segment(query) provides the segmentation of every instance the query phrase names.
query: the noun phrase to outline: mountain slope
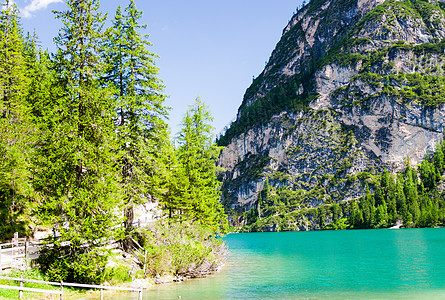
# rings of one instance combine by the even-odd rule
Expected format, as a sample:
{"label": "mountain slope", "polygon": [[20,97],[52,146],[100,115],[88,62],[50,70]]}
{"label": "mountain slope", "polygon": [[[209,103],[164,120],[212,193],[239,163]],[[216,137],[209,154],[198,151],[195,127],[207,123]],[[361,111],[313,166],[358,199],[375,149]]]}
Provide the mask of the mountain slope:
{"label": "mountain slope", "polygon": [[[385,169],[391,172],[404,170],[407,158],[412,165],[420,164],[427,153],[432,153],[441,139],[445,123],[445,63],[445,11],[443,2],[429,1],[313,0],[295,15],[286,28],[264,71],[247,90],[236,120],[218,142],[225,147],[217,163],[226,170],[219,175],[224,182],[222,202],[230,209],[234,224],[240,225],[255,221],[248,218],[261,219],[261,203],[265,193],[272,191],[282,200],[267,206],[277,210],[268,212],[269,216],[291,213],[301,215],[293,224],[291,229],[317,229],[315,208],[347,202],[365,195],[367,186],[373,191],[372,177],[381,174]],[[272,230],[282,225],[275,223],[259,230]]]}

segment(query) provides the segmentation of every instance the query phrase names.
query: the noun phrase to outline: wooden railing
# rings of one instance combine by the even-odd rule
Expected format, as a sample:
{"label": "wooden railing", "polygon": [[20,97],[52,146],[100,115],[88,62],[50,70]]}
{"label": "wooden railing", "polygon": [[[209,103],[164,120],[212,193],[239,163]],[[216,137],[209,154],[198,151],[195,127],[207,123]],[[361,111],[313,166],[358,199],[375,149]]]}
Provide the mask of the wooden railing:
{"label": "wooden railing", "polygon": [[28,269],[30,265],[31,260],[37,258],[40,244],[31,242],[24,238],[22,239],[16,238],[10,243],[0,244],[0,275],[4,269]]}
{"label": "wooden railing", "polygon": [[[20,282],[20,286],[0,285],[0,289],[19,290],[19,299],[22,299],[24,291],[29,292],[52,294],[59,294],[61,299],[63,299],[63,286],[70,287],[96,289],[100,289],[100,299],[103,299],[103,290],[112,290],[132,292],[139,292],[139,299],[142,299],[142,289],[125,288],[97,285],[90,285],[60,282],[60,283],[27,279],[7,277],[0,277],[0,279]],[[4,269],[27,269],[30,267],[31,261],[38,258],[41,245],[39,242],[33,243],[24,238],[18,238],[18,234],[16,233],[11,243],[0,244],[0,276]],[[60,286],[60,290],[49,290],[25,287],[23,285],[24,282],[33,283],[48,284],[46,285]],[[110,250],[115,247],[114,243],[109,245]],[[140,225],[140,221],[133,225]],[[145,263],[144,265],[144,273],[145,271]]]}
{"label": "wooden railing", "polygon": [[[0,277],[0,280],[5,280],[16,281],[20,282],[20,286],[16,286],[0,285],[0,288],[4,289],[17,290],[19,291],[19,299],[22,299],[24,291],[41,293],[50,294],[59,294],[61,300],[63,300],[63,287],[72,287],[94,289],[100,289],[100,299],[103,300],[103,290],[111,290],[133,292],[138,292],[139,296],[138,299],[142,300],[143,289],[139,289],[118,287],[107,286],[97,285],[92,285],[72,283],[60,282],[52,282],[36,280],[19,278],[7,277]],[[23,287],[24,282],[32,283],[36,283],[56,286],[60,287],[60,290],[48,290],[33,288]]]}
{"label": "wooden railing", "polygon": [[[41,240],[34,241],[32,242],[26,238],[19,238],[17,232],[16,232],[11,242],[9,243],[0,244],[0,276],[4,269],[29,269],[30,267],[31,261],[37,259],[39,255],[39,251],[42,246]],[[145,225],[149,222],[146,217],[145,220],[138,219],[133,222],[132,226],[137,227],[141,227],[141,225]],[[115,241],[110,241],[108,247],[106,248],[111,249],[116,248]],[[63,245],[67,245],[71,242],[67,241],[60,244]],[[122,224],[118,226],[123,226]]]}

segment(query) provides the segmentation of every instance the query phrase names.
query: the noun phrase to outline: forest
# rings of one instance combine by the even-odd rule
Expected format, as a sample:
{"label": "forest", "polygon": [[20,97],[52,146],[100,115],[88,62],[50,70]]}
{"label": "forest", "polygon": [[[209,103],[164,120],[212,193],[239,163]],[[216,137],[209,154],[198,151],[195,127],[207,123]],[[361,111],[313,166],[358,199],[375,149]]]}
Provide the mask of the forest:
{"label": "forest", "polygon": [[362,172],[355,175],[349,175],[347,182],[351,184],[358,181],[363,188],[363,196],[355,200],[339,202],[328,201],[313,209],[305,203],[315,195],[301,190],[294,191],[286,187],[277,188],[269,184],[269,180],[274,181],[273,177],[267,178],[265,186],[259,195],[254,209],[243,214],[246,222],[240,231],[261,231],[268,230],[272,227],[279,231],[300,230],[294,226],[306,218],[306,222],[311,221],[314,228],[330,230],[345,229],[365,229],[388,228],[396,225],[409,228],[418,227],[432,227],[445,225],[445,202],[443,196],[443,182],[442,177],[445,172],[445,143],[443,140],[438,143],[434,154],[427,154],[420,165],[412,166],[408,157],[405,162],[404,170],[394,174],[386,171],[379,173]]}
{"label": "forest", "polygon": [[[125,8],[118,7],[110,22],[106,22],[106,15],[100,12],[98,0],[66,0],[67,10],[55,12],[55,16],[64,24],[54,42],[57,50],[53,53],[40,49],[38,36],[23,32],[17,7],[12,1],[7,0],[1,3],[0,17],[0,175],[0,240],[7,241],[16,231],[22,236],[32,236],[37,225],[49,228],[56,223],[70,226],[59,226],[60,236],[49,236],[39,259],[41,269],[51,280],[87,283],[100,283],[120,270],[105,270],[111,251],[104,247],[112,241],[119,241],[124,251],[139,247],[148,252],[149,267],[143,276],[167,273],[176,274],[190,274],[205,261],[218,259],[217,249],[222,246],[214,234],[228,232],[227,218],[219,201],[220,195],[215,165],[220,149],[213,141],[210,112],[199,97],[185,114],[181,129],[176,139],[172,139],[166,122],[169,110],[165,103],[164,87],[155,64],[157,55],[151,52],[145,25],[139,23],[142,15],[131,0]],[[133,227],[135,206],[156,200],[165,217],[148,229]]]}

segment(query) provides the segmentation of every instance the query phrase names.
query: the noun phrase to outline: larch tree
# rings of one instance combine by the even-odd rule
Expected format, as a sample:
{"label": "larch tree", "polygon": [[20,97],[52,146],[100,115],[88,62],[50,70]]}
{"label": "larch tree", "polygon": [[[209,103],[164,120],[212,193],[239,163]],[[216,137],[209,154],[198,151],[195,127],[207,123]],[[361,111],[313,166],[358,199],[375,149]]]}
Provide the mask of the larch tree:
{"label": "larch tree", "polygon": [[124,217],[126,231],[130,234],[132,226],[134,205],[145,202],[149,198],[158,197],[161,192],[158,181],[162,166],[161,160],[165,149],[169,143],[169,134],[165,120],[167,116],[167,109],[164,105],[165,96],[163,93],[164,87],[161,81],[157,78],[158,69],[155,65],[156,55],[149,51],[151,44],[148,40],[148,36],[140,33],[147,27],[139,23],[143,13],[137,9],[133,0],[129,4],[124,11],[119,7],[112,22],[113,26],[106,31],[106,38],[103,52],[107,67],[102,83],[109,87],[114,87],[115,92],[113,96],[117,105],[116,109],[117,114],[115,122],[118,139],[119,169],[125,204]]}
{"label": "larch tree", "polygon": [[215,232],[225,232],[227,229],[227,220],[224,214],[222,205],[219,201],[220,197],[220,183],[217,179],[216,172],[216,160],[218,157],[221,149],[213,142],[212,127],[210,124],[212,118],[204,102],[198,97],[192,107],[186,112],[178,139],[179,146],[177,153],[179,161],[183,166],[188,185],[185,197],[190,202],[185,206],[188,208],[184,213],[188,215],[191,219],[201,224],[210,228]]}
{"label": "larch tree", "polygon": [[[113,121],[115,117],[115,104],[111,92],[99,84],[105,68],[98,50],[104,36],[101,32],[104,18],[98,11],[99,5],[98,0],[67,0],[67,11],[56,12],[56,17],[63,22],[63,26],[55,40],[58,50],[54,57],[53,67],[57,75],[51,98],[45,100],[41,125],[42,137],[39,142],[36,163],[35,187],[45,200],[43,210],[61,224],[66,221],[69,226],[61,229],[61,238],[54,241],[55,247],[42,257],[42,261],[46,259],[44,271],[49,272],[55,280],[73,280],[77,282],[98,282],[105,266],[107,255],[101,247],[111,238],[118,238],[120,218],[118,216],[119,206],[122,200],[118,184],[119,178],[116,155],[117,141]],[[63,252],[65,259],[51,261],[51,257],[58,257],[57,253]],[[61,244],[63,240],[69,240],[69,248]],[[54,274],[55,270],[63,270]]]}
{"label": "larch tree", "polygon": [[159,185],[162,191],[159,198],[161,207],[169,219],[181,221],[188,219],[185,213],[191,210],[190,202],[190,194],[188,193],[189,187],[189,182],[184,165],[178,160],[177,153],[173,145],[170,145],[170,147],[166,147],[160,166],[163,166],[162,172],[159,173],[157,178],[160,180]]}
{"label": "larch tree", "polygon": [[1,4],[0,15],[0,134],[0,217],[3,221],[0,227],[0,234],[11,238],[13,232],[18,231],[22,234],[26,234],[26,224],[30,219],[20,217],[28,208],[29,201],[32,191],[29,181],[29,158],[32,149],[30,135],[32,128],[29,116],[29,107],[25,99],[28,82],[26,75],[26,65],[24,57],[24,40],[19,21],[18,10],[15,4],[10,1]]}

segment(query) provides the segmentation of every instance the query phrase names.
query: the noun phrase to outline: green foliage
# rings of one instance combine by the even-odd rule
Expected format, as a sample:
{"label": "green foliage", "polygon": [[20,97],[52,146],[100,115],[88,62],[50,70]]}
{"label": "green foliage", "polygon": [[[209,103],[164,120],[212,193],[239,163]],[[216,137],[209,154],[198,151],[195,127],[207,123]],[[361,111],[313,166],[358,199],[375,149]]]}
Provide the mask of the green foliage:
{"label": "green foliage", "polygon": [[401,98],[402,101],[410,103],[410,102],[419,103],[425,106],[436,107],[445,103],[445,80],[444,76],[419,74],[418,72],[405,74],[400,72],[396,75],[392,74],[388,75],[383,75],[372,73],[362,73],[353,78],[355,80],[359,80],[377,87],[382,87],[381,92],[373,96],[375,97],[383,94],[389,96]]}
{"label": "green foliage", "polygon": [[148,193],[153,197],[158,197],[161,189],[160,184],[157,178],[163,166],[159,158],[168,146],[169,140],[167,126],[164,121],[167,115],[167,111],[163,104],[165,99],[162,82],[157,78],[158,70],[155,66],[156,55],[147,50],[151,43],[149,43],[146,36],[139,32],[147,27],[139,24],[143,12],[137,10],[134,1],[130,0],[128,7],[122,12],[120,6],[117,10],[113,22],[113,26],[107,29],[101,51],[105,65],[105,73],[102,79],[102,84],[115,93],[111,96],[115,101],[117,132],[117,145],[118,153],[120,185],[124,195],[124,218],[127,235],[131,230],[133,219],[133,206],[144,202]]}
{"label": "green foliage", "polygon": [[[440,182],[444,166],[443,150],[445,144],[443,140],[437,145],[435,154],[433,156],[427,155],[416,170],[408,165],[403,173],[398,173],[397,176],[384,172],[381,176],[380,182],[373,195],[367,192],[365,197],[360,198],[359,205],[353,204],[352,209],[351,217],[349,221],[354,228],[385,228],[391,226],[398,220],[402,220],[404,225],[408,227],[430,227],[438,225],[445,213],[443,199],[437,194],[437,187]],[[363,218],[356,218],[361,214]],[[373,219],[372,213],[376,214]]]}
{"label": "green foliage", "polygon": [[341,218],[336,221],[332,222],[328,224],[322,229],[329,230],[344,230],[349,228],[348,219],[346,218]]}
{"label": "green foliage", "polygon": [[[228,225],[224,212],[223,207],[219,201],[220,197],[220,193],[219,189],[221,185],[216,176],[216,161],[221,150],[213,141],[212,128],[209,123],[212,119],[206,105],[202,102],[200,98],[197,98],[195,104],[187,111],[183,121],[183,127],[178,138],[179,146],[177,150],[178,161],[183,172],[182,183],[186,189],[179,192],[185,192],[182,196],[184,203],[177,207],[168,207],[169,210],[174,210],[176,214],[195,221],[210,228],[215,232],[227,233]],[[165,201],[166,206],[173,204],[171,202]]]}
{"label": "green foliage", "polygon": [[[338,204],[326,197],[327,191],[321,186],[323,178],[317,186],[308,191],[303,190],[295,191],[288,187],[277,187],[270,184],[273,175],[266,179],[263,189],[259,194],[258,199],[253,208],[242,215],[245,224],[240,230],[245,231],[267,231],[317,229],[337,230],[352,228],[356,229],[365,228],[387,228],[393,226],[397,221],[401,221],[405,227],[431,227],[445,224],[445,202],[443,198],[443,192],[438,186],[443,184],[442,177],[445,170],[445,160],[444,155],[445,140],[437,144],[435,155],[426,155],[421,164],[415,168],[411,167],[408,159],[406,169],[396,174],[385,172],[375,175],[368,172],[362,172],[350,177],[348,185],[358,180],[364,188],[364,196],[346,203]],[[308,209],[308,201],[312,201],[310,207],[316,198],[320,203],[317,208]],[[331,179],[331,185],[336,178],[334,175]]]}
{"label": "green foliage", "polygon": [[[159,221],[153,224],[147,229],[138,229],[137,235],[137,239],[147,253],[147,259],[145,267],[147,273],[152,276],[170,274],[191,277],[199,277],[209,271],[204,265],[211,265],[210,269],[216,268],[226,250],[222,240],[215,238],[214,233],[198,224],[191,222],[177,222],[171,221]],[[141,264],[144,264],[145,258],[141,256],[139,260]]]}
{"label": "green foliage", "polygon": [[[49,280],[45,276],[36,269],[24,271],[17,271],[13,270],[6,274],[3,273],[2,276],[17,278],[24,277],[22,278],[44,281]],[[36,283],[26,283],[26,281],[23,285],[24,287],[33,288],[45,289],[50,290],[54,290],[61,289],[58,287],[44,284]],[[0,289],[0,299],[6,298],[9,299],[17,299],[20,292],[16,291],[8,290],[4,289]],[[19,282],[12,281],[8,280],[0,280],[0,285],[10,285],[19,286]],[[36,294],[35,297],[39,297],[43,294]],[[25,296],[30,293],[25,293]]]}
{"label": "green foliage", "polygon": [[[101,283],[105,280],[121,282],[131,280],[127,265],[119,264],[105,271],[110,252],[104,248],[111,241],[121,241],[128,250],[132,236],[133,205],[144,203],[148,198],[159,200],[165,207],[171,219],[180,216],[181,225],[164,225],[163,236],[171,229],[181,229],[181,236],[171,236],[179,239],[151,248],[152,244],[144,244],[151,257],[163,257],[169,252],[168,260],[171,266],[166,272],[182,273],[212,259],[215,247],[223,246],[212,237],[217,232],[227,232],[227,220],[219,200],[219,183],[216,179],[215,162],[221,150],[212,141],[209,113],[200,100],[187,114],[177,150],[172,145],[165,120],[168,110],[164,105],[163,83],[157,78],[158,70],[155,66],[156,55],[147,50],[150,44],[141,32],[146,27],[139,24],[142,14],[131,0],[124,12],[119,8],[110,28],[103,31],[105,17],[99,13],[99,0],[67,0],[67,10],[54,13],[64,23],[55,40],[57,51],[53,56],[38,49],[36,36],[23,37],[16,6],[7,0],[0,10],[0,157],[0,239],[9,239],[16,230],[22,235],[30,235],[30,222],[66,224],[59,227],[60,236],[47,238],[39,260],[41,270],[50,280],[86,283]],[[153,259],[154,269],[159,270],[164,266],[164,259]],[[183,226],[193,228],[192,234]],[[125,220],[125,227],[120,226]]]}
{"label": "green foliage", "polygon": [[[60,93],[56,99],[51,97],[40,99],[39,106],[45,108],[41,113],[38,125],[41,132],[34,161],[34,187],[44,200],[42,204],[40,213],[60,223],[68,222],[70,226],[62,231],[61,239],[49,242],[55,244],[51,256],[58,257],[67,256],[63,259],[55,262],[42,260],[42,269],[49,272],[51,277],[57,277],[86,282],[100,282],[100,274],[107,259],[107,255],[99,250],[110,238],[119,238],[120,227],[115,225],[121,223],[115,212],[122,203],[121,191],[116,183],[119,175],[116,165],[116,131],[113,122],[115,114],[115,105],[109,90],[101,87],[99,77],[104,69],[98,50],[102,36],[101,29],[104,19],[98,11],[99,5],[96,0],[67,1],[68,9],[55,15],[63,21],[64,26],[59,32],[59,36],[55,39],[58,51],[54,58],[52,69],[57,73],[54,83]],[[66,252],[65,248],[59,245],[64,241],[70,241],[70,251]]]}
{"label": "green foliage", "polygon": [[104,280],[110,284],[111,285],[116,285],[121,284],[124,282],[131,282],[133,279],[131,275],[131,271],[130,267],[124,264],[119,261],[115,266],[106,268],[104,274]]}
{"label": "green foliage", "polygon": [[[31,270],[21,271],[12,270],[8,273],[1,274],[8,277],[30,279],[41,281],[50,281],[50,279],[38,269],[29,269]],[[74,299],[85,298],[87,290],[81,290],[69,287],[64,287],[64,298]],[[40,283],[28,282],[24,282],[23,286],[28,288],[32,288],[48,290],[60,290],[60,287],[52,285]],[[19,296],[19,292],[17,291],[2,289],[0,289],[0,299],[17,299]],[[24,292],[24,299],[42,299],[42,293]],[[20,286],[18,281],[0,280],[0,285]]]}
{"label": "green foliage", "polygon": [[[274,88],[264,96],[248,106],[241,107],[242,111],[241,116],[233,123],[227,129],[224,134],[217,139],[218,146],[227,146],[230,142],[232,138],[253,127],[254,126],[266,124],[272,116],[285,110],[296,111],[301,111],[307,109],[308,103],[315,99],[317,95],[304,94],[298,95],[297,92],[303,85],[300,83],[305,82],[305,76],[301,76],[301,78],[290,81]],[[247,97],[248,93],[247,91],[245,97]]]}
{"label": "green foliage", "polygon": [[105,275],[105,266],[109,255],[108,251],[96,248],[90,250],[86,247],[83,249],[74,249],[69,246],[56,246],[54,247],[46,247],[42,249],[38,260],[42,270],[51,281],[61,281],[82,283],[89,284],[98,284],[102,283]]}
{"label": "green foliage", "polygon": [[0,219],[4,221],[0,226],[0,236],[4,239],[11,238],[16,230],[22,235],[29,235],[28,225],[31,220],[26,217],[34,201],[30,182],[29,161],[32,151],[32,146],[34,142],[32,133],[34,129],[29,113],[30,107],[26,97],[31,84],[26,71],[26,61],[34,52],[24,50],[26,43],[20,27],[17,6],[8,1],[6,4],[0,3],[0,49]]}

